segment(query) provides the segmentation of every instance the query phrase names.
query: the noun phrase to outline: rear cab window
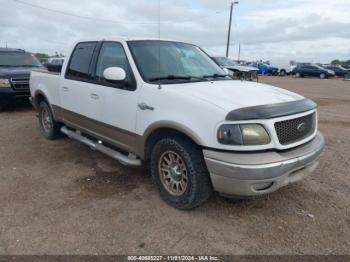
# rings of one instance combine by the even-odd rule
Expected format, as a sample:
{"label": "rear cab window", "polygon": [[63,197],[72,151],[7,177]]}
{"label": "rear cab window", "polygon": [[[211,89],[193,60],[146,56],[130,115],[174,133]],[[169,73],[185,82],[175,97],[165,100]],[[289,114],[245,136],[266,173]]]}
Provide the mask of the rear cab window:
{"label": "rear cab window", "polygon": [[68,79],[84,81],[91,80],[92,75],[91,74],[91,66],[93,57],[97,46],[97,42],[83,42],[78,44],[77,44],[71,56],[67,69],[66,74],[66,78]]}

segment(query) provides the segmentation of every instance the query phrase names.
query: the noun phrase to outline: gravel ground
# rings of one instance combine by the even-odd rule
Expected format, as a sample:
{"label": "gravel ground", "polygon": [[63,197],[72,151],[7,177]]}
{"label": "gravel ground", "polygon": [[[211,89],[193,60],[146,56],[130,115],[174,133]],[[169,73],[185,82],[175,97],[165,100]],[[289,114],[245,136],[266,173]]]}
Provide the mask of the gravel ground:
{"label": "gravel ground", "polygon": [[302,79],[271,77],[264,77],[260,81],[295,91],[315,100],[320,106],[320,128],[327,138],[327,148],[315,173],[300,183],[289,186],[261,199],[240,201],[227,200],[214,195],[207,204],[189,212],[179,211],[162,202],[151,183],[149,173],[146,168],[135,169],[125,167],[105,156],[69,139],[63,139],[53,142],[46,141],[39,133],[36,113],[28,106],[22,105],[0,114],[0,254],[204,254],[350,254],[350,182],[349,178],[350,162],[350,82],[334,80]]}

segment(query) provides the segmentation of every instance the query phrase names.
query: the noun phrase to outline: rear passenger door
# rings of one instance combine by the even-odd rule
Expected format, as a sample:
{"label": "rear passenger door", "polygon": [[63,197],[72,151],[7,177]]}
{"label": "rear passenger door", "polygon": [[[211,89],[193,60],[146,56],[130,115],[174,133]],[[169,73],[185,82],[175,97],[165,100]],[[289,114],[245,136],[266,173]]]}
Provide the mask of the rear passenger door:
{"label": "rear passenger door", "polygon": [[312,75],[312,69],[311,67],[306,65],[307,66],[303,66],[301,71],[302,75],[308,76]]}
{"label": "rear passenger door", "polygon": [[97,58],[98,42],[83,42],[78,44],[77,44],[72,54],[67,66],[65,77],[62,81],[60,93],[61,93],[61,104],[63,108],[63,117],[65,121],[72,125],[85,128],[90,126],[90,119],[98,119],[100,116],[100,110],[98,100],[94,92],[93,75],[93,60]]}

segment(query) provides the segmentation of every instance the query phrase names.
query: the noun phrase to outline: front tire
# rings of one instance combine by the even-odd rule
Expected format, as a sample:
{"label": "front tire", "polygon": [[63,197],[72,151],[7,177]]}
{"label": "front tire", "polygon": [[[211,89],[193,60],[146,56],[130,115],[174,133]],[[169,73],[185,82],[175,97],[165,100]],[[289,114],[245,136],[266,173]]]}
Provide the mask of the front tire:
{"label": "front tire", "polygon": [[300,78],[301,76],[301,74],[300,73],[296,73],[295,76],[296,78]]}
{"label": "front tire", "polygon": [[163,200],[175,208],[186,210],[191,209],[200,205],[207,201],[212,192],[212,187],[208,171],[200,148],[188,139],[178,136],[179,137],[165,138],[160,140],[153,148],[151,156],[151,168],[152,178]]}
{"label": "front tire", "polygon": [[321,79],[325,79],[326,78],[326,74],[322,73],[321,72],[320,77]]}
{"label": "front tire", "polygon": [[60,129],[61,125],[57,122],[54,119],[53,114],[49,106],[46,102],[42,101],[39,105],[39,122],[40,130],[42,134],[46,139],[50,140],[54,140],[58,138],[62,135],[60,131]]}

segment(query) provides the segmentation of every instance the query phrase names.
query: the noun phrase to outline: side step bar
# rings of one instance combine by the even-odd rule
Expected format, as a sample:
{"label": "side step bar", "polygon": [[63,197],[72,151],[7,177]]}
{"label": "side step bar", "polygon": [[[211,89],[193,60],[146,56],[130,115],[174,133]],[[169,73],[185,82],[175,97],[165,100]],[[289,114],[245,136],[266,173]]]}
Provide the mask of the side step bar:
{"label": "side step bar", "polygon": [[61,132],[68,136],[70,138],[78,141],[90,147],[91,149],[96,150],[105,154],[117,160],[122,164],[124,165],[135,166],[141,166],[141,161],[140,159],[136,159],[132,154],[129,154],[129,157],[115,150],[105,146],[104,145],[97,142],[95,142],[82,135],[79,131],[73,131],[64,126],[61,128]]}

